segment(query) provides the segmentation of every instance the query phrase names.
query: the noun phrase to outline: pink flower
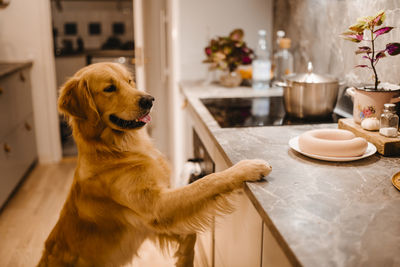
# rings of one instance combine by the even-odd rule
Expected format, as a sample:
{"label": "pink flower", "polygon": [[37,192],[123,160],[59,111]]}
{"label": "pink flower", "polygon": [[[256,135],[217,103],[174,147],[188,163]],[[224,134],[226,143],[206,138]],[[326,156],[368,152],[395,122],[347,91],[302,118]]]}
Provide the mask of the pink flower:
{"label": "pink flower", "polygon": [[369,117],[373,114],[372,113],[370,109],[364,109],[363,112],[365,116],[365,117]]}
{"label": "pink flower", "polygon": [[242,64],[247,65],[245,64],[250,64],[252,61],[250,57],[248,56],[244,56],[242,59]]}
{"label": "pink flower", "polygon": [[205,52],[207,56],[211,55],[211,48],[210,47],[206,47],[205,50]]}

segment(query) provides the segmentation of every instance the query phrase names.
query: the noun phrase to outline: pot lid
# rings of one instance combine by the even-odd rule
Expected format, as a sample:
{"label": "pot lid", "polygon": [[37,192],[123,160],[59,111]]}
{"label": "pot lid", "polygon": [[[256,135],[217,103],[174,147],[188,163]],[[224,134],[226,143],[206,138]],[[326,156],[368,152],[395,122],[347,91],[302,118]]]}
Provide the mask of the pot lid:
{"label": "pot lid", "polygon": [[313,67],[312,62],[308,62],[308,64],[307,68],[308,72],[306,73],[288,75],[286,78],[288,81],[302,83],[332,83],[337,82],[339,81],[335,78],[327,75],[321,75],[313,73]]}

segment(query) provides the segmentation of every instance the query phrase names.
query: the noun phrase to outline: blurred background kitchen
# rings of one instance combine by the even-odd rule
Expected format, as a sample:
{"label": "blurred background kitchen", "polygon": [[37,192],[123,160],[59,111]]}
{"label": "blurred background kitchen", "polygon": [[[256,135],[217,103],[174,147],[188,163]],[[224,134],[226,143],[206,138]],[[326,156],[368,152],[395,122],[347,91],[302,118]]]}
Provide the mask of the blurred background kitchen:
{"label": "blurred background kitchen", "polygon": [[[76,150],[65,122],[58,114],[56,104],[59,87],[78,70],[88,64],[105,61],[119,62],[125,65],[134,73],[137,86],[155,96],[156,100],[149,129],[156,145],[171,161],[175,175],[182,173],[182,165],[192,154],[188,132],[179,85],[181,81],[210,79],[211,75],[207,64],[201,63],[205,58],[204,48],[213,37],[227,34],[237,27],[243,29],[247,46],[255,50],[258,40],[258,29],[266,30],[267,47],[271,56],[278,50],[276,32],[282,29],[291,41],[290,51],[294,58],[294,72],[305,72],[308,60],[313,62],[315,72],[332,75],[349,85],[356,84],[366,80],[371,81],[370,72],[352,67],[361,61],[354,53],[355,45],[337,37],[359,17],[372,14],[385,8],[387,17],[386,23],[397,28],[381,38],[383,43],[400,40],[400,1],[394,0],[170,0],[0,0],[0,82],[3,91],[18,87],[21,82],[30,93],[26,95],[32,105],[21,104],[17,94],[12,101],[2,100],[7,94],[0,94],[0,111],[4,114],[14,114],[21,105],[24,116],[11,123],[11,116],[2,116],[0,123],[0,140],[2,147],[0,162],[0,206],[4,204],[29,169],[36,164],[50,164],[60,162],[63,157],[76,156]],[[382,81],[400,84],[400,60],[395,57],[389,57],[377,67]],[[30,133],[29,139],[23,137],[8,142],[10,136],[18,136],[19,125]],[[5,81],[11,75],[17,75],[15,80]],[[4,102],[14,103],[3,109]],[[13,176],[12,181],[6,181],[9,173]],[[14,153],[12,161],[8,160],[9,153]],[[31,140],[30,145],[25,144],[25,140]]]}
{"label": "blurred background kitchen", "polygon": [[[58,162],[62,156],[61,140],[68,143],[68,132],[60,121],[56,109],[57,90],[62,83],[78,69],[90,63],[101,61],[112,61],[121,62],[137,73],[138,87],[148,91],[160,99],[155,108],[153,125],[151,130],[160,149],[174,161],[177,169],[184,157],[179,148],[181,120],[179,120],[180,108],[178,86],[179,81],[205,79],[208,74],[208,65],[200,63],[205,59],[204,48],[210,39],[218,35],[228,34],[234,28],[244,29],[244,38],[250,48],[256,49],[258,38],[257,31],[264,28],[267,32],[268,47],[271,57],[278,48],[276,42],[276,31],[283,30],[292,41],[290,50],[294,57],[294,72],[304,72],[308,61],[312,61],[316,73],[328,73],[353,84],[370,76],[366,70],[352,68],[360,60],[354,54],[354,46],[337,36],[359,17],[383,9],[387,10],[387,24],[396,26],[396,19],[399,14],[399,2],[394,0],[337,1],[245,0],[195,1],[164,0],[156,1],[100,0],[77,0],[37,1],[12,0],[7,7],[0,10],[0,59],[5,62],[20,61],[32,61],[32,94],[38,156],[41,162]],[[377,65],[382,80],[398,84],[400,65],[396,57],[385,58],[386,64]],[[400,32],[394,30],[381,39],[400,40]],[[67,146],[63,155],[73,155],[76,151]]]}
{"label": "blurred background kitchen", "polygon": [[[51,1],[51,12],[52,20],[56,76],[57,88],[60,88],[65,81],[66,77],[70,77],[79,69],[89,64],[106,61],[111,62],[117,62],[125,65],[133,74],[135,70],[134,63],[134,50],[133,9],[133,1],[58,1]],[[64,156],[73,156],[77,154],[77,150],[72,137],[71,131],[64,120],[60,118],[60,124],[61,138]]]}

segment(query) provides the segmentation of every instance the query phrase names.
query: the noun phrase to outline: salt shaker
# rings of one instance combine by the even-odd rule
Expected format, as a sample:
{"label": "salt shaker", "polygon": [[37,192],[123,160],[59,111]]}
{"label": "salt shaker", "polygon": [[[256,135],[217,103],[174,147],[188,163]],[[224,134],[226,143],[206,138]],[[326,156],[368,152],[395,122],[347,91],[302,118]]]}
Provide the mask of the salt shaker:
{"label": "salt shaker", "polygon": [[384,104],[384,109],[382,115],[381,113],[380,122],[380,126],[379,133],[384,136],[389,137],[397,137],[398,133],[399,116],[396,113],[395,108],[395,104]]}

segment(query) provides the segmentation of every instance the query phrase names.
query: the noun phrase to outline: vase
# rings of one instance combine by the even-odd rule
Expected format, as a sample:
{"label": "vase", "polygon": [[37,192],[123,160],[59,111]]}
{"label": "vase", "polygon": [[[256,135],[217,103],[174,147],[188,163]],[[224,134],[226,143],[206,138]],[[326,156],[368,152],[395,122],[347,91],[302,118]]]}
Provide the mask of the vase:
{"label": "vase", "polygon": [[240,74],[236,71],[230,72],[231,71],[226,71],[220,75],[220,84],[226,87],[236,87],[240,85],[242,81],[242,78]]}
{"label": "vase", "polygon": [[351,87],[347,89],[346,93],[352,97],[353,101],[353,119],[356,123],[360,124],[364,118],[369,118],[374,117],[379,119],[383,109],[385,103],[393,103],[400,102],[400,86],[390,85],[391,89],[378,88],[378,90],[374,90],[372,86],[370,87]]}

